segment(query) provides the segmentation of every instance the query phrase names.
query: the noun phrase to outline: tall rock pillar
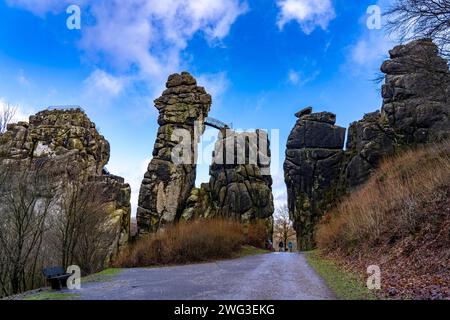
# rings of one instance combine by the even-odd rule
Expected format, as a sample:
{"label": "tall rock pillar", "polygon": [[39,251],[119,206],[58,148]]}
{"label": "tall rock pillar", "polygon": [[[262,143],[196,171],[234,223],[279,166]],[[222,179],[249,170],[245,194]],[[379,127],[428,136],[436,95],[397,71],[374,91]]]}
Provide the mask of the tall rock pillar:
{"label": "tall rock pillar", "polygon": [[138,234],[142,235],[151,232],[155,232],[160,227],[177,221],[181,216],[192,189],[195,185],[196,173],[196,150],[199,137],[204,131],[204,121],[210,109],[212,100],[203,87],[198,87],[195,79],[187,72],[171,75],[166,84],[167,89],[163,93],[161,97],[155,100],[155,106],[159,112],[158,124],[160,125],[154,147],[153,156],[143,180],[140,191],[137,214]]}
{"label": "tall rock pillar", "polygon": [[346,129],[335,126],[336,116],[328,112],[318,113],[312,113],[312,108],[307,108],[295,114],[299,118],[288,139],[286,154],[286,159],[284,164],[285,180],[288,192],[288,203],[290,215],[297,233],[299,250],[308,250],[314,247],[315,226],[322,216],[325,209],[333,203],[339,192],[339,179],[344,153],[343,149]]}
{"label": "tall rock pillar", "polygon": [[272,190],[272,178],[270,174],[270,166],[271,156],[268,135],[265,131],[259,129],[254,132],[239,133],[228,129],[225,134],[221,133],[215,147],[213,162],[210,168],[210,178],[209,187],[211,191],[211,199],[220,216],[235,218],[245,223],[257,220],[267,221],[270,228],[274,209]]}

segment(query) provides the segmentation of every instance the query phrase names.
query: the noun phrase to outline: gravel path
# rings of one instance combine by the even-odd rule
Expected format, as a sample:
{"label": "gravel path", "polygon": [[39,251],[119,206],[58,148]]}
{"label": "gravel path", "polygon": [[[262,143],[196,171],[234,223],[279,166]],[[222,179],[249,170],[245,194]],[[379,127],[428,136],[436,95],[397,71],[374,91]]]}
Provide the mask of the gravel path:
{"label": "gravel path", "polygon": [[80,298],[84,300],[155,300],[159,299],[182,300],[201,300],[205,299],[220,300],[275,300],[334,299],[335,297],[322,280],[307,263],[304,255],[296,253],[271,253],[212,263],[170,267],[127,269],[105,281],[87,283],[83,283],[81,290],[68,292],[80,294]]}

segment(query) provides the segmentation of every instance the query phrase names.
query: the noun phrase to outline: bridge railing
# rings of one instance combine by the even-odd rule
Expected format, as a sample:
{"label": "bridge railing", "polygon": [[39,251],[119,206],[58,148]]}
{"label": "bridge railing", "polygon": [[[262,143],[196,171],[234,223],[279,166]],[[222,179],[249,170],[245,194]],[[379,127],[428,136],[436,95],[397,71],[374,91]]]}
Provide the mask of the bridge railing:
{"label": "bridge railing", "polygon": [[207,117],[205,120],[205,125],[215,128],[219,130],[225,129],[229,129],[230,127],[231,126],[217,119],[211,117]]}

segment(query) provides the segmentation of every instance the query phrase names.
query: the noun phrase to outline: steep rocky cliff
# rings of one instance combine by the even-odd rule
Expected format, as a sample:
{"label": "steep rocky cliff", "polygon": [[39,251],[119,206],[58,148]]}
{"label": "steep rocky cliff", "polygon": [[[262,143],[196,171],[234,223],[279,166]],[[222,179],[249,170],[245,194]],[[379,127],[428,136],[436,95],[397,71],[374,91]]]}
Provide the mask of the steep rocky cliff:
{"label": "steep rocky cliff", "polygon": [[[153,156],[143,180],[140,191],[137,214],[138,233],[141,235],[155,231],[160,227],[178,221],[182,214],[191,191],[195,187],[196,171],[196,150],[199,137],[204,131],[204,120],[207,116],[211,105],[211,96],[207,94],[204,88],[197,86],[196,80],[187,72],[171,75],[166,84],[167,89],[163,93],[161,97],[155,100],[155,106],[159,112],[158,124],[160,125],[154,147]],[[184,148],[178,149],[181,141]]]}
{"label": "steep rocky cliff", "polygon": [[[20,122],[16,124],[10,124],[7,131],[0,136],[0,173],[3,178],[0,187],[1,193],[16,192],[17,183],[23,173],[31,181],[45,172],[45,185],[29,185],[33,188],[52,190],[51,196],[61,200],[68,188],[76,182],[83,186],[94,186],[102,196],[103,205],[107,208],[106,219],[110,234],[110,242],[106,244],[109,248],[105,260],[109,261],[118,251],[128,244],[130,216],[130,188],[123,179],[109,174],[105,174],[103,169],[109,160],[110,148],[108,141],[98,133],[94,124],[80,108],[63,110],[47,110],[30,117],[29,122]],[[56,213],[61,201],[54,201]],[[4,209],[0,203],[0,211]],[[33,192],[36,190],[27,190]]]}
{"label": "steep rocky cliff", "polygon": [[297,232],[300,250],[307,250],[314,247],[315,226],[325,211],[335,204],[346,193],[356,188],[366,181],[379,164],[382,158],[405,148],[419,144],[437,142],[450,138],[450,76],[447,61],[438,56],[438,50],[431,40],[423,39],[399,46],[390,51],[390,59],[383,63],[381,71],[385,73],[385,83],[382,88],[383,105],[381,110],[365,115],[362,120],[352,123],[348,131],[347,148],[343,151],[345,129],[334,126],[335,116],[326,112],[315,114],[308,108],[296,114],[298,120],[288,139],[285,166],[285,179],[288,190],[288,199],[290,214]]}

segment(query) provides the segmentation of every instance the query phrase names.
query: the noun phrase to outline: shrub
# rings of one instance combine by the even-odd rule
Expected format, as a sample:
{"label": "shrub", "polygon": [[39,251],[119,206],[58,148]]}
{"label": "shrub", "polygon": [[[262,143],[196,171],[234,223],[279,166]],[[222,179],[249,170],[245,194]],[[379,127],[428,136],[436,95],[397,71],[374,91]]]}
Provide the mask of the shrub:
{"label": "shrub", "polygon": [[215,219],[213,220],[198,220],[193,222],[177,224],[141,239],[127,249],[120,253],[114,263],[115,267],[141,267],[159,265],[178,264],[207,261],[215,259],[232,257],[238,251],[245,242],[244,230],[241,224],[235,221],[229,220]]}
{"label": "shrub", "polygon": [[420,228],[424,215],[421,204],[431,198],[438,196],[442,189],[448,187],[450,183],[450,141],[440,144],[436,144],[408,151],[396,156],[386,159],[368,182],[359,190],[352,193],[333,210],[324,216],[318,230],[316,238],[319,248],[330,251],[339,248],[349,251],[362,246],[370,247],[375,245],[384,238],[391,239],[401,238],[414,233]]}
{"label": "shrub", "polygon": [[265,249],[266,247],[267,236],[266,223],[263,221],[257,221],[252,223],[248,226],[247,237],[247,241],[246,239],[247,244],[255,247]]}

